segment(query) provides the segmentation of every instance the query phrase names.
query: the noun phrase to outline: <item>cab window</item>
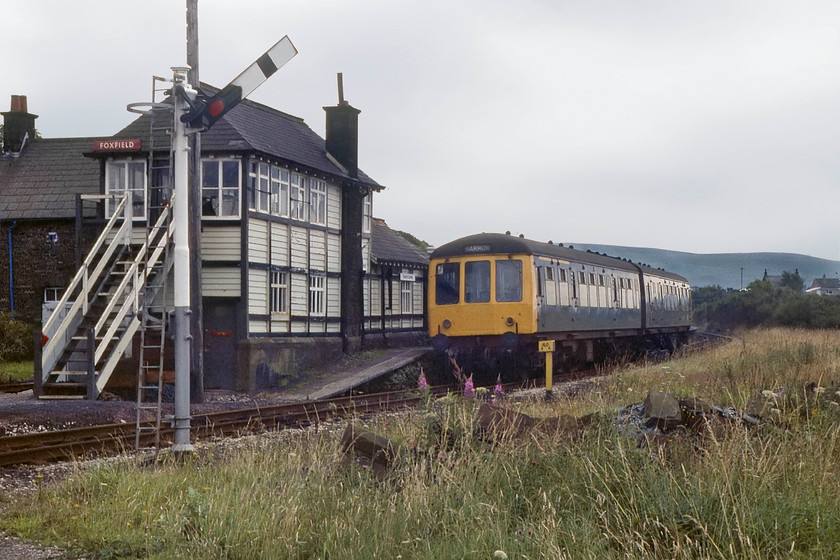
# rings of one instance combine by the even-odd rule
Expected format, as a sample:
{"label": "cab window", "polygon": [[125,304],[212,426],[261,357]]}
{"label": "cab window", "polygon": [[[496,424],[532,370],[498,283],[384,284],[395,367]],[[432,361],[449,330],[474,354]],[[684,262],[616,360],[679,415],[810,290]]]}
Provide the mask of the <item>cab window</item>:
{"label": "cab window", "polygon": [[485,303],[490,301],[490,261],[472,261],[465,263],[465,292],[464,297],[466,303]]}
{"label": "cab window", "polygon": [[496,261],[496,302],[518,302],[522,300],[522,262],[517,260]]}
{"label": "cab window", "polygon": [[445,305],[458,304],[460,297],[460,263],[444,263],[437,265],[436,269],[435,292],[435,301],[437,305]]}

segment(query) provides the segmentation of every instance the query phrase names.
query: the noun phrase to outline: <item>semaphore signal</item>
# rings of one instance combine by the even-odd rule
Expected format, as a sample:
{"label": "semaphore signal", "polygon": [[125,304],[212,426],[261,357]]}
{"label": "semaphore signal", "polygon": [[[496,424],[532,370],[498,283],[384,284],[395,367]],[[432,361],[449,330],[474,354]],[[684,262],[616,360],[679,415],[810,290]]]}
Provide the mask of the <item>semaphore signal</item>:
{"label": "semaphore signal", "polygon": [[220,118],[245,98],[296,55],[297,51],[289,38],[285,36],[248,67],[216,95],[208,97],[199,93],[193,101],[186,98],[190,109],[181,117],[181,121],[185,123],[191,128],[208,129]]}

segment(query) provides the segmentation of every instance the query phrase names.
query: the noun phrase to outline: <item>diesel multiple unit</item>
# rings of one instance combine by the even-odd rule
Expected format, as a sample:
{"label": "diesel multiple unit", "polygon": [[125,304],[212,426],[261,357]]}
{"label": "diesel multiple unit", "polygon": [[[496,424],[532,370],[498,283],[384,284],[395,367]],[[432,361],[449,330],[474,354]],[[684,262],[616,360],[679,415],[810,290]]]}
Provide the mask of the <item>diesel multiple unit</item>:
{"label": "diesel multiple unit", "polygon": [[503,234],[483,233],[465,237],[443,245],[432,253],[429,267],[428,326],[435,348],[484,353],[485,357],[499,351],[536,347],[539,340],[559,340],[558,351],[584,352],[590,361],[595,341],[656,341],[674,344],[689,331],[691,319],[691,295],[689,283],[682,276],[617,258]]}

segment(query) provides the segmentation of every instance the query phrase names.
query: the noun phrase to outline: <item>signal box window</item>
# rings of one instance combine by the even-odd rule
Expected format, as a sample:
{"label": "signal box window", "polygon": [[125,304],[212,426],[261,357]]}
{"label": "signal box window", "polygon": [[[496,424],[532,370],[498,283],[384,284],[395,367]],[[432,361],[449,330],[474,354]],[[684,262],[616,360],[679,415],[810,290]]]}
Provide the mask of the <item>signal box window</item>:
{"label": "signal box window", "polygon": [[326,191],[326,182],[320,179],[310,178],[310,219],[313,224],[326,225],[327,196]]}
{"label": "signal box window", "polygon": [[522,301],[522,262],[518,260],[496,261],[496,302],[518,302]]}
{"label": "signal box window", "polygon": [[269,284],[269,311],[273,314],[284,314],[288,312],[288,272],[270,271]]}
{"label": "signal box window", "polygon": [[[109,161],[106,166],[106,194],[120,196],[129,193],[128,203],[131,207],[131,215],[135,218],[144,219],[146,215],[146,192],[145,161]],[[119,203],[119,199],[107,199],[106,204],[106,216],[110,217]]]}
{"label": "signal box window", "polygon": [[465,296],[464,298],[466,303],[484,303],[490,301],[490,261],[473,261],[465,263]]}
{"label": "signal box window", "polygon": [[443,263],[436,266],[435,295],[435,303],[438,305],[449,305],[459,303],[460,297],[460,263]]}
{"label": "signal box window", "polygon": [[311,276],[309,280],[309,314],[315,316],[324,316],[325,312],[325,277],[321,276]]}
{"label": "signal box window", "polygon": [[295,219],[302,220],[306,220],[305,182],[305,177],[297,173],[292,173],[290,188],[290,217]]}
{"label": "signal box window", "polygon": [[239,217],[239,196],[240,174],[238,160],[204,160],[202,164],[202,215],[206,217]]}

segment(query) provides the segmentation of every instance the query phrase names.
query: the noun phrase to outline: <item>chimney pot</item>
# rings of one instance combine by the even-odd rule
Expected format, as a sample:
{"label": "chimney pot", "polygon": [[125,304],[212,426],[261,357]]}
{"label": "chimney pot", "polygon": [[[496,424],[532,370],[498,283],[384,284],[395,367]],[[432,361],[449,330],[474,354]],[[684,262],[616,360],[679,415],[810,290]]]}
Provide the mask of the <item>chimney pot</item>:
{"label": "chimney pot", "polygon": [[11,111],[24,113],[28,112],[27,103],[27,97],[24,95],[11,95]]}

